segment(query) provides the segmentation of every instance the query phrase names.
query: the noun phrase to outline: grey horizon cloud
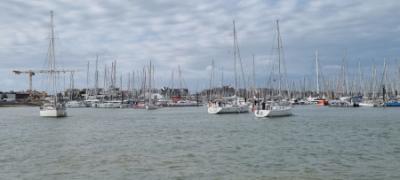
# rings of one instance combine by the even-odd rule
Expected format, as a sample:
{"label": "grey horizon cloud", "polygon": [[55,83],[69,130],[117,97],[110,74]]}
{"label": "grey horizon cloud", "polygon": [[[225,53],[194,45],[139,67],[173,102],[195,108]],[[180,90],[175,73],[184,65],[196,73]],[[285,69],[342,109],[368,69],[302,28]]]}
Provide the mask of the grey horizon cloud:
{"label": "grey horizon cloud", "polygon": [[[175,0],[167,1],[158,0],[150,1],[139,0],[99,1],[87,0],[72,2],[67,0],[47,1],[0,1],[0,56],[1,90],[23,90],[28,88],[27,76],[23,75],[16,76],[10,72],[14,69],[44,69],[48,44],[49,10],[55,11],[56,44],[57,62],[60,67],[66,69],[78,69],[82,71],[76,75],[76,86],[82,88],[86,86],[86,62],[91,61],[91,81],[93,81],[93,71],[96,54],[100,56],[99,68],[101,81],[104,64],[110,65],[112,60],[117,60],[118,74],[123,73],[125,81],[127,73],[139,70],[151,60],[155,64],[158,87],[170,84],[171,71],[181,66],[185,80],[191,89],[208,88],[211,59],[215,59],[216,69],[224,69],[225,84],[233,84],[232,27],[232,20],[237,21],[238,40],[246,72],[250,75],[252,54],[256,56],[256,70],[258,86],[265,86],[265,80],[271,68],[271,52],[276,18],[280,20],[288,76],[294,78],[312,77],[314,72],[314,50],[319,49],[322,69],[327,76],[336,76],[346,49],[349,71],[356,67],[360,60],[366,75],[373,63],[380,67],[383,63],[383,59],[387,58],[389,64],[397,67],[398,49],[400,42],[400,24],[398,19],[400,3],[396,1],[323,1],[303,1],[299,0],[277,1],[248,0],[244,1],[179,1]],[[44,77],[38,74],[34,79],[34,88],[43,89]]]}

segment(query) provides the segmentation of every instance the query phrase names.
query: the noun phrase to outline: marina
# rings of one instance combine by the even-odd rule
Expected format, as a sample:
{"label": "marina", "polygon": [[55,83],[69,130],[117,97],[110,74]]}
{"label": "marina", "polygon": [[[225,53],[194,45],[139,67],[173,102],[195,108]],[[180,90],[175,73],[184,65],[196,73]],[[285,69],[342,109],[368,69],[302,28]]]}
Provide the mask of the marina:
{"label": "marina", "polygon": [[176,1],[87,1],[67,2],[59,0],[51,1],[17,1],[1,0],[0,34],[0,179],[30,179],[34,180],[61,179],[243,179],[300,179],[304,180],[347,179],[400,179],[400,80],[399,29],[400,3],[393,0],[382,2],[356,0],[352,1],[264,1],[258,0],[229,2],[225,0],[184,2]]}

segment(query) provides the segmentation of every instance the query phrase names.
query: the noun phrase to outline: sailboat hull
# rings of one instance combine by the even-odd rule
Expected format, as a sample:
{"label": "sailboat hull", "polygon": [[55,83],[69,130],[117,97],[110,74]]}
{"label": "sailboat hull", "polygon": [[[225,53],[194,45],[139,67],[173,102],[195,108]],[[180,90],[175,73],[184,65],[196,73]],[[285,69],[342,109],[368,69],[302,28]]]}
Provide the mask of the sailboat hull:
{"label": "sailboat hull", "polygon": [[145,108],[147,110],[154,110],[158,109],[158,107],[154,105],[146,105]]}
{"label": "sailboat hull", "polygon": [[249,107],[246,105],[240,105],[242,106],[238,106],[222,107],[214,106],[208,107],[208,113],[211,114],[225,114],[242,113],[248,113],[249,111]]}
{"label": "sailboat hull", "polygon": [[40,116],[43,117],[66,117],[67,115],[67,113],[65,109],[43,109],[45,110],[40,110]]}
{"label": "sailboat hull", "polygon": [[254,112],[256,117],[260,118],[265,117],[277,117],[290,116],[292,115],[291,108],[292,107],[285,107],[283,108],[275,108],[268,110],[257,110]]}
{"label": "sailboat hull", "polygon": [[359,106],[362,107],[375,107],[378,105],[371,103],[359,103]]}

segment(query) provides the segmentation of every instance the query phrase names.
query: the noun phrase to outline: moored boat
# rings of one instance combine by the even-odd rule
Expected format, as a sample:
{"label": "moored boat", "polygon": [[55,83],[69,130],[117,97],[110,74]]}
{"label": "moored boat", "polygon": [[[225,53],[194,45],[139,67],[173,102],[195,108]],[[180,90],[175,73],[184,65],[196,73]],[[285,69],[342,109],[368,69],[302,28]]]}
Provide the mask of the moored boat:
{"label": "moored boat", "polygon": [[292,114],[292,110],[291,112],[292,107],[289,105],[278,104],[278,103],[267,104],[263,102],[262,104],[261,102],[261,108],[256,110],[254,113],[256,117],[260,118],[265,117],[276,117],[291,116]]}
{"label": "moored boat", "polygon": [[245,101],[240,98],[238,98],[233,101],[225,100],[217,100],[208,104],[208,113],[211,114],[220,114],[239,113],[247,113],[249,112],[249,108],[248,104],[244,102]]}
{"label": "moored boat", "polygon": [[383,106],[388,107],[400,107],[400,102],[398,101],[389,101],[383,104],[385,105]]}
{"label": "moored boat", "polygon": [[56,82],[57,80],[56,73],[61,72],[56,70],[56,64],[54,46],[54,39],[55,41],[54,34],[53,13],[51,10],[50,15],[50,22],[51,34],[48,56],[48,61],[49,69],[47,72],[49,76],[49,84],[51,91],[52,95],[48,98],[48,101],[43,104],[40,108],[40,116],[43,117],[63,117],[67,116],[66,108],[65,104],[62,99],[63,98],[59,98],[59,94],[57,93]]}

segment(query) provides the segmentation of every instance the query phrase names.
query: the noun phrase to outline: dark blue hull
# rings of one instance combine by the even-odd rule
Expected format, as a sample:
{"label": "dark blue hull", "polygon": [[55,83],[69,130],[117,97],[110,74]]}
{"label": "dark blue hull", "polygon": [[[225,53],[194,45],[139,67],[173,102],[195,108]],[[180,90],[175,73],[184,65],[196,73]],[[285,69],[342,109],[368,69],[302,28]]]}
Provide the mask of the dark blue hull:
{"label": "dark blue hull", "polygon": [[400,107],[400,102],[388,102],[384,104],[384,106],[389,107]]}

